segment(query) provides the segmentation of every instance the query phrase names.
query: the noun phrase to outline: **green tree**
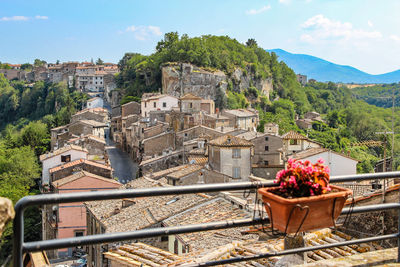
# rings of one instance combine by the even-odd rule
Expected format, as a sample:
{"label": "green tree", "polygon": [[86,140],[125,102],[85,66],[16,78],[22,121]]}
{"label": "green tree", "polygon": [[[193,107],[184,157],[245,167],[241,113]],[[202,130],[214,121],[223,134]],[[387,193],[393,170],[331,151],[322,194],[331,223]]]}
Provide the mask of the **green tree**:
{"label": "green tree", "polygon": [[246,46],[251,47],[257,47],[258,45],[255,39],[251,38],[246,41]]}
{"label": "green tree", "polygon": [[104,61],[100,58],[98,58],[96,62],[96,65],[103,65],[104,63]]}

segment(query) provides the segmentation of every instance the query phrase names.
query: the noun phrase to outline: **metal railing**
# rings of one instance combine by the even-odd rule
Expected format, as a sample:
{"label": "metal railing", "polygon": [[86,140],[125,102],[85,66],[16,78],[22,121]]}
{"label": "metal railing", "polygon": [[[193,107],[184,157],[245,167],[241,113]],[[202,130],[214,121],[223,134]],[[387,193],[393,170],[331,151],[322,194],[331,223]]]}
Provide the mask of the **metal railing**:
{"label": "metal railing", "polygon": [[[260,187],[271,187],[277,185],[272,182],[239,182],[233,183],[180,186],[119,190],[95,192],[74,193],[62,194],[50,194],[31,196],[27,196],[19,200],[15,206],[15,217],[13,227],[14,236],[13,259],[13,267],[23,267],[23,254],[31,252],[103,243],[107,243],[168,235],[173,235],[204,231],[246,226],[265,223],[269,220],[265,218],[253,218],[214,222],[190,225],[145,229],[134,231],[102,234],[78,237],[30,242],[24,242],[24,210],[29,206],[35,206],[47,204],[54,204],[116,199],[185,194],[202,193],[256,189]],[[227,259],[196,264],[196,266],[210,266],[284,255],[357,244],[390,239],[397,239],[398,244],[400,244],[400,211],[399,214],[399,228],[398,233],[384,235],[347,241],[310,247],[306,247],[268,253],[252,256],[241,256]],[[340,176],[331,177],[330,183],[341,183],[345,182],[382,179],[400,178],[400,171],[394,172]],[[357,213],[395,209],[400,210],[400,203],[385,203],[380,204],[343,209],[342,214]],[[400,249],[398,249],[398,262],[400,262]]]}

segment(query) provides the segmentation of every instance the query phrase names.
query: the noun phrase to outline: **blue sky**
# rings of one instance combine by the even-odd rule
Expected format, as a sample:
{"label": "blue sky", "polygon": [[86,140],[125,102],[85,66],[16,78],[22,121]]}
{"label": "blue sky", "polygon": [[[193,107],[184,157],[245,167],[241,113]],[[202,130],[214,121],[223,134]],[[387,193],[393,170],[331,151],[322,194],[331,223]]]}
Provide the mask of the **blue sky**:
{"label": "blue sky", "polygon": [[132,0],[96,1],[83,0],[79,1],[43,0],[28,1],[10,0],[0,0],[0,61],[14,63],[32,62],[36,57],[51,62],[77,60],[81,61],[100,58],[106,61],[116,62],[127,52],[152,53],[156,44],[166,32],[177,31],[181,34],[186,33],[190,36],[197,36],[206,34],[227,35],[243,43],[249,38],[255,38],[260,46],[266,49],[281,48],[293,53],[310,54],[339,64],[350,65],[373,74],[378,74],[400,69],[400,1],[394,0],[262,0],[213,0],[194,1],[190,0],[158,0],[136,1]]}

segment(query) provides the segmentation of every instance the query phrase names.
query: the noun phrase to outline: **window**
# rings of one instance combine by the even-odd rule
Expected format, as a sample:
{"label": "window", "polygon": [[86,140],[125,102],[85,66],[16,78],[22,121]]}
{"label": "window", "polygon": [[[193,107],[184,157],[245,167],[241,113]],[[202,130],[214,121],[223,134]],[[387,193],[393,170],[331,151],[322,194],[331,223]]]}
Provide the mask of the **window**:
{"label": "window", "polygon": [[233,149],[232,152],[232,158],[240,158],[241,156],[241,150],[239,149]]}
{"label": "window", "polygon": [[297,145],[298,144],[297,139],[291,139],[290,141],[290,145]]}
{"label": "window", "polygon": [[77,237],[84,236],[84,231],[75,231],[74,236]]}
{"label": "window", "polygon": [[163,102],[163,106],[162,104],[163,108],[166,108],[167,107],[166,102]]}
{"label": "window", "polygon": [[266,142],[269,141],[269,137],[265,137],[265,140]]}
{"label": "window", "polygon": [[268,161],[264,161],[264,165],[268,166],[269,164],[269,162]]}
{"label": "window", "polygon": [[188,133],[184,133],[184,136],[187,137],[188,135]]}
{"label": "window", "polygon": [[62,155],[61,158],[61,162],[70,162],[71,160],[71,155]]}
{"label": "window", "polygon": [[144,103],[145,109],[147,106],[147,102]]}
{"label": "window", "polygon": [[253,124],[255,120],[253,119],[255,118],[252,118],[252,122]]}
{"label": "window", "polygon": [[265,151],[269,151],[269,146],[265,146]]}
{"label": "window", "polygon": [[190,108],[193,108],[193,103],[191,103],[189,104]]}
{"label": "window", "polygon": [[233,173],[232,177],[235,178],[240,178],[240,167],[233,167]]}
{"label": "window", "polygon": [[156,102],[153,103],[154,108],[156,108]]}

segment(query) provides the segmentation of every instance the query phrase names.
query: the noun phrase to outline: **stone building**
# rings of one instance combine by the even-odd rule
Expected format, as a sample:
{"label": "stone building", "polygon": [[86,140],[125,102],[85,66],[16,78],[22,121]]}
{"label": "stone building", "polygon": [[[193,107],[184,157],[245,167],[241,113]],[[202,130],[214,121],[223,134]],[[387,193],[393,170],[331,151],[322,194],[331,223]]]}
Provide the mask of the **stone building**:
{"label": "stone building", "polygon": [[162,93],[178,97],[181,97],[189,93],[196,95],[205,99],[216,100],[216,92],[220,89],[224,94],[230,82],[234,91],[241,92],[252,86],[263,92],[265,96],[268,96],[273,89],[271,78],[264,79],[256,77],[250,66],[246,67],[246,71],[237,67],[229,77],[222,71],[214,71],[204,68],[198,67],[188,63],[173,62],[164,65],[161,70],[162,78]]}
{"label": "stone building", "polygon": [[84,171],[100,176],[107,178],[112,178],[112,168],[108,165],[103,164],[93,161],[81,158],[64,164],[59,166],[54,167],[49,169],[50,177],[50,182],[56,181],[63,178],[71,175],[76,172],[80,171]]}
{"label": "stone building", "polygon": [[202,122],[202,124],[210,128],[217,129],[215,128],[228,127],[234,124],[233,119],[222,115],[219,112],[215,114],[204,114]]}
{"label": "stone building", "polygon": [[258,125],[259,120],[258,111],[251,109],[253,110],[247,109],[237,109],[233,110],[223,110],[221,114],[229,118],[230,125],[229,126],[250,131],[256,131],[256,129]]}
{"label": "stone building", "polygon": [[303,135],[298,133],[294,131],[289,131],[289,132],[283,135],[282,134],[283,146],[283,151],[285,156],[287,156],[297,152],[306,150],[310,148],[320,148],[321,146],[320,144],[316,142],[309,139]]}
{"label": "stone building", "polygon": [[183,185],[203,184],[222,183],[231,181],[233,177],[230,177],[222,173],[209,169],[202,165],[196,164],[187,164],[189,165],[184,165],[184,167],[165,176],[167,180],[168,184],[176,186]]}
{"label": "stone building", "polygon": [[85,135],[79,137],[73,138],[67,141],[67,144],[73,144],[84,148],[88,151],[89,155],[94,155],[99,156],[103,158],[106,152],[105,149],[106,142],[104,138],[102,138],[92,135]]}
{"label": "stone building", "polygon": [[121,114],[122,118],[131,115],[140,115],[141,113],[141,104],[137,102],[133,101],[130,102],[122,105],[121,106]]}
{"label": "stone building", "polygon": [[253,153],[251,161],[252,165],[252,173],[258,177],[269,178],[275,178],[276,174],[279,170],[284,169],[283,153],[282,150],[283,146],[283,142],[281,137],[276,135],[265,133],[251,132],[247,132],[236,136],[242,138],[253,143],[254,145]]}
{"label": "stone building", "polygon": [[275,123],[271,123],[272,122],[268,123],[265,123],[264,126],[264,133],[266,133],[274,135],[279,135],[279,125]]}
{"label": "stone building", "polygon": [[[88,234],[123,232],[131,231],[148,228],[160,227],[163,220],[204,202],[211,198],[204,194],[192,194],[190,195],[175,195],[151,197],[131,199],[100,201],[85,203],[87,210],[87,218]],[[88,266],[100,267],[110,266],[108,260],[101,254],[113,245],[98,245],[91,245],[87,247],[88,255]],[[167,186],[164,178],[157,181],[146,177],[142,177],[129,182],[120,189],[129,188],[150,188],[162,186]],[[141,242],[164,249],[168,248],[168,240],[161,237],[156,238],[140,239]]]}
{"label": "stone building", "polygon": [[232,177],[232,180],[243,181],[247,181],[251,171],[251,154],[253,143],[241,138],[236,137],[231,135],[224,135],[208,142],[208,163],[211,169]]}
{"label": "stone building", "polygon": [[297,80],[302,86],[305,86],[307,83],[307,76],[305,75],[300,74],[296,74]]}
{"label": "stone building", "polygon": [[80,120],[92,120],[105,123],[108,122],[109,116],[108,111],[105,109],[101,107],[96,107],[98,108],[87,108],[80,111],[71,116],[71,123],[76,122]]}
{"label": "stone building", "polygon": [[180,111],[190,113],[198,113],[202,111],[207,114],[214,114],[215,110],[215,104],[213,100],[209,99],[204,99],[195,95],[191,93],[190,93],[183,95],[180,99],[179,97]]}
{"label": "stone building", "polygon": [[141,102],[141,116],[144,117],[148,117],[150,112],[150,111],[157,110],[170,110],[175,107],[178,107],[178,98],[174,97],[174,96],[162,94],[154,93],[146,93],[148,94],[143,94]]}
{"label": "stone building", "polygon": [[69,133],[72,135],[78,136],[87,135],[92,135],[97,137],[104,138],[105,134],[105,129],[107,126],[105,123],[92,120],[80,120],[78,121],[72,122],[68,127]]}
{"label": "stone building", "polygon": [[55,150],[64,146],[71,137],[71,136],[68,130],[68,125],[63,125],[65,126],[62,126],[51,129],[51,151]]}
{"label": "stone building", "polygon": [[42,185],[48,185],[50,178],[50,169],[78,159],[87,159],[88,151],[81,147],[74,145],[68,145],[61,148],[48,153],[44,154],[40,156],[40,160],[42,163],[42,182],[41,180]]}

